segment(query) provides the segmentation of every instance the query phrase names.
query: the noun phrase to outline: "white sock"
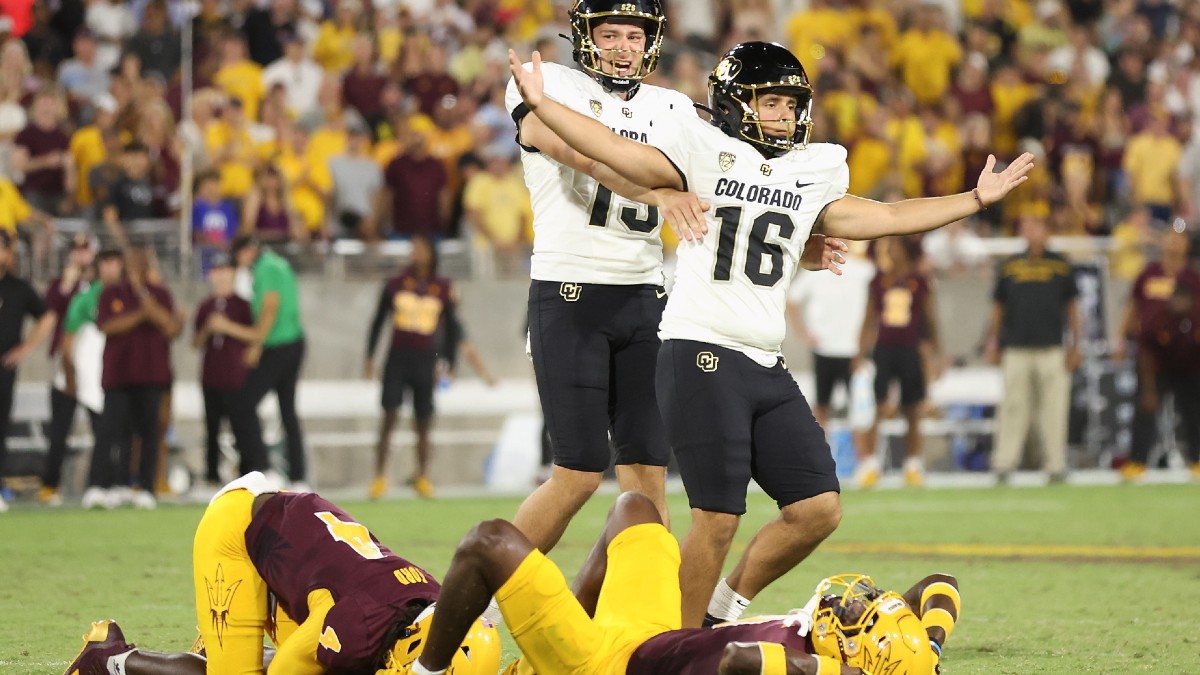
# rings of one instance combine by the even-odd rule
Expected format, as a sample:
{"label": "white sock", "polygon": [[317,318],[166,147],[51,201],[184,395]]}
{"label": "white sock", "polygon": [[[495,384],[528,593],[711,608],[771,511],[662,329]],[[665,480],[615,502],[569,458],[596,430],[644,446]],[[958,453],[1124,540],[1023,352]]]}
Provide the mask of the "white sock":
{"label": "white sock", "polygon": [[107,667],[109,675],[126,675],[125,662],[136,650],[131,650],[108,658]]}
{"label": "white sock", "polygon": [[496,625],[500,625],[503,619],[502,614],[497,601],[493,596],[489,602],[488,608],[484,610],[482,617]]}
{"label": "white sock", "polygon": [[924,467],[923,458],[919,456],[907,457],[904,466],[904,471],[912,471],[922,473],[924,472]]}
{"label": "white sock", "polygon": [[707,612],[710,616],[723,621],[731,621],[739,619],[751,601],[736,593],[728,584],[726,578],[722,578],[716,587],[710,600]]}
{"label": "white sock", "polygon": [[430,670],[424,666],[418,659],[412,663],[411,669],[410,671],[411,675],[443,675],[447,672],[446,669],[436,671]]}

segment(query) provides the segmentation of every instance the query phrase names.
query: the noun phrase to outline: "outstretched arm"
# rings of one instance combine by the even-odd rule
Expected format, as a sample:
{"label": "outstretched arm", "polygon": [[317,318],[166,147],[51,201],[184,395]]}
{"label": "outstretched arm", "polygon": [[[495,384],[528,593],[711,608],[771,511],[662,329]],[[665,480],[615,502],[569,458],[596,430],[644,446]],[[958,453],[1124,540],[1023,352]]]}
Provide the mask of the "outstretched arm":
{"label": "outstretched arm", "polygon": [[567,145],[586,157],[612,167],[621,177],[638,186],[645,188],[671,188],[682,191],[686,189],[683,178],[668,159],[657,149],[617,135],[598,121],[592,120],[543,95],[544,82],[541,70],[541,55],[535,51],[532,58],[532,71],[526,71],[515,52],[509,50],[510,68],[522,98],[530,110]]}
{"label": "outstretched arm", "polygon": [[860,240],[876,239],[881,237],[914,234],[929,231],[970,216],[1002,200],[1008,193],[1027,180],[1029,171],[1033,168],[1034,155],[1025,153],[1012,162],[1002,173],[992,172],[997,159],[991,154],[974,190],[950,196],[908,200],[887,204],[847,195],[831,203],[814,230],[829,236]]}

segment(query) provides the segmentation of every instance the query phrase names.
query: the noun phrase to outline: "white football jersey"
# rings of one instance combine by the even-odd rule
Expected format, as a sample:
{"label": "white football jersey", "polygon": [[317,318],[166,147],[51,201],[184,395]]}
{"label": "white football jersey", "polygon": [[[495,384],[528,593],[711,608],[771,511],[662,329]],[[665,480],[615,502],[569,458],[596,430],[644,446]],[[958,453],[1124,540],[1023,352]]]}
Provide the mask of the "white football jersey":
{"label": "white football jersey", "polygon": [[[528,147],[522,154],[525,180],[531,196],[534,236],[531,275],[534,280],[615,285],[663,284],[661,228],[662,220],[655,208],[619,197],[584,173],[573,170]],[[680,92],[643,84],[628,102],[608,92],[588,74],[553,63],[542,63],[545,95],[576,111],[602,122],[616,133],[646,143],[656,144],[658,135],[678,117],[696,118],[692,101]],[[511,114],[524,104],[513,80],[509,81],[505,103]]]}
{"label": "white football jersey", "polygon": [[774,159],[766,159],[749,143],[729,136],[699,117],[683,117],[653,141],[687,180],[686,187],[712,206],[706,216],[710,230],[701,242],[680,243],[674,284],[660,326],[660,338],[700,341],[742,351],[767,366],[779,355],[785,332],[786,295],[812,228],[825,206],[847,194],[849,176],[846,148],[832,144],[812,144]]}

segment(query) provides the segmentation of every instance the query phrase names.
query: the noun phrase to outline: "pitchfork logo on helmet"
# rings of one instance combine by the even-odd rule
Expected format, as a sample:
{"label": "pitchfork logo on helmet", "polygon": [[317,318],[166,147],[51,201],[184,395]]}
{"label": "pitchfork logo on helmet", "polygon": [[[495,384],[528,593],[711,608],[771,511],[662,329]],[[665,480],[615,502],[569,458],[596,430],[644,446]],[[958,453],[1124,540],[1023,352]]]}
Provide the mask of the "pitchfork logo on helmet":
{"label": "pitchfork logo on helmet", "polygon": [[[728,135],[750,142],[767,157],[779,156],[795,148],[804,148],[808,143],[812,126],[811,114],[813,91],[803,67],[797,58],[788,50],[779,44],[756,41],[738,44],[722,57],[709,77],[709,93],[712,122]],[[756,106],[758,97],[768,92],[792,96],[797,99],[796,120],[792,125],[791,133],[784,137],[771,136],[763,130]]]}
{"label": "pitchfork logo on helmet", "polygon": [[[590,75],[608,90],[620,92],[632,91],[640,84],[641,80],[653,72],[657,66],[660,57],[665,30],[666,19],[660,0],[578,0],[568,14],[572,29],[573,59]],[[628,76],[618,77],[613,73],[604,73],[602,57],[606,51],[615,57],[618,50],[603,50],[597,47],[593,38],[593,32],[597,26],[612,20],[639,21],[643,23],[646,38],[644,51],[632,53],[632,69]]]}
{"label": "pitchfork logo on helmet", "polygon": [[832,657],[876,675],[934,675],[934,654],[926,631],[903,597],[896,593],[879,589],[870,577],[854,574],[844,574],[825,579],[818,586],[819,604],[813,615],[812,641],[817,655]]}

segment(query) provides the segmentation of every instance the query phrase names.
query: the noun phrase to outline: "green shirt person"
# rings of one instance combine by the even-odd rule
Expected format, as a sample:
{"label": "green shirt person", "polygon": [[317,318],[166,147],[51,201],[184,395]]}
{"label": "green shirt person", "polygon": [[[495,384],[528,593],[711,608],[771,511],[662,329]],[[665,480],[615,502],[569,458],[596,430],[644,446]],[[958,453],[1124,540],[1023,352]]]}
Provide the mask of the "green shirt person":
{"label": "green shirt person", "polygon": [[295,342],[305,336],[300,319],[298,286],[295,272],[285,259],[269,250],[263,250],[252,267],[253,279],[253,293],[252,306],[256,320],[262,322],[269,304],[275,308],[274,318],[262,343],[264,347],[272,347]]}
{"label": "green shirt person", "polygon": [[[254,236],[242,235],[233,240],[231,250],[237,266],[251,270],[253,278],[251,305],[256,319],[253,327],[247,327],[218,315],[210,324],[212,330],[246,341],[250,346],[246,351],[246,364],[251,369],[241,393],[241,404],[254,409],[271,390],[276,393],[287,446],[288,474],[292,491],[308,491],[303,435],[295,405],[296,390],[305,354],[305,335],[300,316],[297,278],[290,264],[282,257],[262,247]],[[267,455],[256,415],[249,415],[245,428],[233,429],[239,440],[243,471],[269,469]]]}

